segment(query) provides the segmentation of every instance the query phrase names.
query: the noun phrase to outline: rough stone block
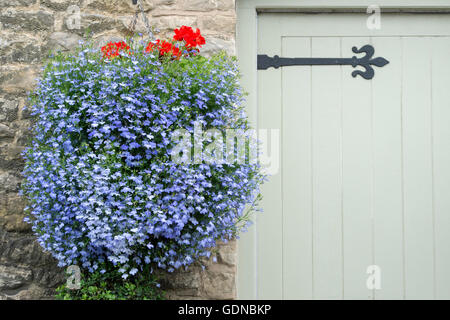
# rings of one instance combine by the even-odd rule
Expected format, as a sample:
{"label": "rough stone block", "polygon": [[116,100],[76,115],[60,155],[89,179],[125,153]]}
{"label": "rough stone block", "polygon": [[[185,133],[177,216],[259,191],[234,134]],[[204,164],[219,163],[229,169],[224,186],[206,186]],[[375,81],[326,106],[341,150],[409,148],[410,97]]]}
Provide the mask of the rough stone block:
{"label": "rough stone block", "polygon": [[24,12],[16,11],[6,10],[0,14],[0,22],[5,29],[20,30],[30,31],[34,32],[41,31],[49,31],[53,29],[54,23],[54,18],[52,14],[44,11],[30,12]]}
{"label": "rough stone block", "polygon": [[69,0],[71,1],[65,0],[41,0],[41,3],[40,1],[41,6],[44,6],[57,11],[66,11],[69,6],[74,5],[80,6],[83,1],[81,0]]}
{"label": "rough stone block", "polygon": [[224,34],[231,35],[235,33],[235,19],[234,17],[230,17],[224,16],[225,17],[215,16],[205,16],[200,19],[202,20],[201,21],[200,26],[202,30],[209,30],[217,32],[221,34]]}
{"label": "rough stone block", "polygon": [[216,9],[217,8],[217,4],[215,0],[183,0],[182,7],[184,10],[191,11],[211,11]]}
{"label": "rough stone block", "polygon": [[13,192],[18,191],[19,186],[21,182],[21,181],[18,177],[7,172],[4,172],[0,173],[0,191]]}
{"label": "rough stone block", "polygon": [[231,13],[234,13],[235,5],[235,0],[215,0],[217,5],[217,9],[219,10],[228,11]]}
{"label": "rough stone block", "polygon": [[36,80],[37,74],[37,69],[32,67],[14,68],[2,67],[4,68],[0,68],[0,83],[1,91],[7,93],[13,93],[19,95],[24,95],[35,87]]}
{"label": "rough stone block", "polygon": [[12,300],[32,300],[41,299],[43,300],[52,299],[54,293],[54,289],[44,288],[39,286],[35,284],[32,284],[27,287],[20,290],[17,293],[13,294],[1,294],[0,292],[0,299],[1,299],[3,295],[3,299]]}
{"label": "rough stone block", "polygon": [[63,28],[67,31],[75,33],[81,36],[88,34],[96,34],[113,30],[117,30],[120,32],[126,31],[126,27],[122,21],[118,19],[109,17],[104,15],[96,14],[88,14],[80,13],[80,23],[79,27],[71,23],[72,19],[70,15],[66,16],[64,20],[64,26]]}
{"label": "rough stone block", "polygon": [[9,100],[9,99],[5,97],[6,98],[0,98],[0,122],[4,122],[6,123],[11,122],[17,120],[18,116],[18,110],[19,104],[18,100]]}
{"label": "rough stone block", "polygon": [[235,299],[235,274],[228,272],[212,272],[208,271],[203,274],[204,284],[204,291],[205,295],[210,299]]}
{"label": "rough stone block", "polygon": [[79,41],[83,38],[78,35],[73,33],[67,32],[54,32],[56,33],[52,33],[46,45],[46,49],[54,51],[55,50],[65,51],[69,51],[79,46]]}
{"label": "rough stone block", "polygon": [[31,230],[31,226],[23,221],[24,217],[23,214],[11,214],[13,215],[1,216],[0,214],[0,227],[4,228],[6,231],[11,232],[30,232]]}
{"label": "rough stone block", "polygon": [[236,242],[237,241],[233,240],[228,243],[224,244],[220,244],[218,249],[217,256],[217,261],[218,263],[226,265],[230,267],[236,267],[237,263]]}
{"label": "rough stone block", "polygon": [[0,265],[0,291],[9,290],[13,290],[19,288],[24,285],[32,279],[32,271],[29,269],[19,267]]}
{"label": "rough stone block", "polygon": [[37,0],[0,0],[0,7],[10,7],[25,6],[29,6],[33,5],[37,3]]}
{"label": "rough stone block", "polygon": [[18,41],[16,42],[8,43],[8,45],[0,47],[0,63],[6,64],[7,63],[35,63],[39,62],[42,58],[41,46],[29,42],[23,41]]}
{"label": "rough stone block", "polygon": [[164,271],[157,271],[161,283],[161,287],[165,290],[170,294],[175,294],[180,296],[184,296],[193,297],[200,296],[202,287],[202,281],[200,272],[198,272],[198,269],[188,269],[187,271],[183,270],[177,270],[173,273],[169,273]]}
{"label": "rough stone block", "polygon": [[179,17],[167,16],[163,16],[161,17],[157,17],[152,20],[155,27],[161,32],[173,31],[175,29],[180,27],[184,25],[193,27],[194,28],[198,27],[197,21],[197,17],[193,16],[183,16]]}
{"label": "rough stone block", "polygon": [[15,299],[19,300],[30,299],[51,299],[54,294],[54,288],[59,285],[64,281],[64,275],[62,269],[57,267],[55,261],[48,253],[44,253],[34,239],[34,236],[28,233],[15,233],[7,232],[0,227],[0,299]]}
{"label": "rough stone block", "polygon": [[31,226],[23,221],[24,217],[23,211],[25,207],[25,200],[16,193],[14,192],[10,193],[4,192],[0,192],[0,226],[8,231],[23,232],[31,230]]}
{"label": "rough stone block", "polygon": [[20,172],[23,170],[24,162],[21,153],[23,151],[23,147],[19,147],[12,144],[7,144],[4,146],[0,146],[0,170],[3,170],[5,172],[9,172],[20,176]]}
{"label": "rough stone block", "polygon": [[235,8],[235,4],[234,0],[183,0],[182,9],[189,11],[210,11],[214,10],[231,11]]}
{"label": "rough stone block", "polygon": [[0,123],[0,143],[1,143],[5,141],[9,141],[9,138],[13,138],[15,134],[13,130],[12,130],[6,125]]}
{"label": "rough stone block", "polygon": [[[98,11],[104,12],[108,12],[112,14],[124,13],[129,14],[133,14],[137,9],[137,5],[133,5],[132,1],[116,0],[87,0],[83,2],[83,7],[90,9],[94,9]],[[152,0],[141,0],[144,11],[148,11],[153,9],[154,5]]]}
{"label": "rough stone block", "polygon": [[235,55],[235,41],[233,40],[226,40],[218,38],[212,37],[208,37],[207,35],[206,39],[206,43],[203,47],[201,51],[202,54],[206,56],[222,51],[224,51],[228,54],[231,55]]}
{"label": "rough stone block", "polygon": [[176,4],[177,2],[177,0],[153,0],[152,3],[154,8],[157,8],[161,6],[171,6]]}

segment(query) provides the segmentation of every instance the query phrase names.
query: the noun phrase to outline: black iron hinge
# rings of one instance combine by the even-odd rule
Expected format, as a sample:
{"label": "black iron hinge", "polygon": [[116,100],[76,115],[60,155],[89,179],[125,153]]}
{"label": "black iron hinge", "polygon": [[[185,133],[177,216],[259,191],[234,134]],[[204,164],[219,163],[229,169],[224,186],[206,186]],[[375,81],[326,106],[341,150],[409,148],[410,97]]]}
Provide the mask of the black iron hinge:
{"label": "black iron hinge", "polygon": [[383,57],[372,58],[374,54],[374,47],[370,45],[366,45],[358,49],[354,46],[351,50],[355,53],[365,53],[365,56],[358,58],[354,56],[350,58],[286,58],[277,56],[271,57],[267,55],[258,55],[257,64],[258,70],[264,70],[271,67],[276,68],[287,66],[312,65],[350,65],[354,68],[357,66],[361,66],[365,68],[365,71],[356,70],[352,72],[352,76],[355,77],[359,75],[365,79],[372,79],[374,76],[374,70],[371,65],[382,67],[390,62]]}

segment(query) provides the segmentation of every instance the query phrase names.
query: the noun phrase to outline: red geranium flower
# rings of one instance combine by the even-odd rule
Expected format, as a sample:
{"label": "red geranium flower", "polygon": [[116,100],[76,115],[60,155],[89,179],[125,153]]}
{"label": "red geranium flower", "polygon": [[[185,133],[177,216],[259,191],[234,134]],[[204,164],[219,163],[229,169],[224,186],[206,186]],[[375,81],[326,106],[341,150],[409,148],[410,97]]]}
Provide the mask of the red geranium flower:
{"label": "red geranium flower", "polygon": [[163,40],[163,41],[160,42],[159,45],[160,54],[163,55],[171,52],[173,47],[172,43],[168,42]]}
{"label": "red geranium flower", "polygon": [[[198,28],[194,31],[191,27],[186,26],[182,26],[180,29],[176,29],[174,34],[173,40],[178,41],[184,41],[184,47],[188,49],[189,53],[194,55],[199,52],[197,46],[201,46],[205,43],[205,39],[201,34]],[[145,49],[145,52],[152,52],[156,50],[158,51],[160,57],[166,55],[170,55],[174,58],[179,59],[182,55],[183,50],[176,46],[173,42],[158,39],[153,42],[149,42]]]}
{"label": "red geranium flower", "polygon": [[146,52],[150,52],[154,50],[154,49],[158,49],[160,57],[161,56],[168,54],[172,55],[172,56],[177,58],[181,56],[181,50],[170,42],[164,40],[162,41],[158,39],[154,42],[156,43],[149,42],[146,48]]}
{"label": "red geranium flower", "polygon": [[101,48],[101,50],[103,53],[103,58],[108,58],[110,59],[119,56],[121,51],[126,51],[130,53],[129,51],[130,47],[123,41],[119,41],[121,42],[110,42],[106,45]]}
{"label": "red geranium flower", "polygon": [[205,40],[200,31],[198,28],[194,31],[191,27],[185,26],[180,27],[182,28],[176,29],[174,30],[175,34],[173,38],[176,41],[183,41],[185,42],[187,47],[190,48],[194,48],[198,46],[202,47],[201,46],[205,44]]}
{"label": "red geranium flower", "polygon": [[[146,52],[150,52],[154,50],[156,47],[157,49],[157,45],[153,44],[155,43],[149,42],[145,50]],[[157,41],[158,44],[159,40],[159,38]]]}
{"label": "red geranium flower", "polygon": [[173,45],[172,48],[171,53],[172,51],[172,56],[177,57],[175,58],[179,58],[181,55],[181,50],[177,47]]}

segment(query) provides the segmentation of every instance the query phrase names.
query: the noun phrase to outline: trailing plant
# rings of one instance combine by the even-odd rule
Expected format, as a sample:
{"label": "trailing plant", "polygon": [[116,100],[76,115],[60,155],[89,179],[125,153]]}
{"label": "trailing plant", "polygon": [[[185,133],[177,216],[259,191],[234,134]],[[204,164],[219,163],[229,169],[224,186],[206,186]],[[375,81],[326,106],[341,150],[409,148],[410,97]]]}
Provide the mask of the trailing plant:
{"label": "trailing plant", "polygon": [[[91,273],[86,271],[81,275],[81,279],[79,289],[68,288],[67,284],[62,285],[56,289],[56,299],[63,300],[164,300],[164,292],[162,291],[155,275],[147,270],[127,279],[123,279],[121,274],[116,269],[110,269],[105,272],[96,271]],[[108,269],[106,265],[104,269]]]}
{"label": "trailing plant", "polygon": [[[239,131],[239,138],[245,138],[246,156],[249,160],[251,147],[255,142],[242,106],[243,98],[235,58],[219,53],[207,58],[200,54],[200,48],[205,42],[198,29],[183,27],[176,30],[173,40],[158,40],[148,43],[135,39],[108,44],[99,50],[85,43],[73,54],[55,53],[47,63],[37,87],[31,98],[33,114],[36,120],[32,142],[24,152],[25,162],[23,193],[29,200],[27,221],[31,223],[40,244],[58,260],[60,266],[77,265],[94,274],[105,273],[109,265],[124,278],[135,276],[150,265],[170,271],[189,265],[202,256],[208,256],[218,240],[227,242],[248,225],[248,213],[256,210],[260,184],[265,179],[258,164],[253,161],[190,161],[181,163],[173,159],[180,154],[180,142],[172,137],[179,128],[192,132],[199,124],[203,130],[214,129],[222,133],[231,129]],[[195,158],[189,153],[196,148],[196,137],[189,135],[187,160]],[[206,147],[221,139],[208,136],[201,140],[200,147]],[[236,143],[230,153],[239,152]]]}

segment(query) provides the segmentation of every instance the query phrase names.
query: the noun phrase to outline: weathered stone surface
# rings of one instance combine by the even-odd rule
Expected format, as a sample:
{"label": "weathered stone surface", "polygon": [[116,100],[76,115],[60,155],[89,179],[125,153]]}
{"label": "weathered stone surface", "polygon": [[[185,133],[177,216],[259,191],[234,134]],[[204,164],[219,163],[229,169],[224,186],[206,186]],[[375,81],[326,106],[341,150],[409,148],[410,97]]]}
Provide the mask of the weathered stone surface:
{"label": "weathered stone surface", "polygon": [[[85,0],[85,3],[83,3],[83,7],[90,9],[95,9],[99,11],[113,13],[117,14],[121,13],[132,14],[137,10],[137,6],[132,4],[132,1],[114,0]],[[141,0],[143,7],[144,11],[148,11],[154,9],[154,1],[148,0]]]}
{"label": "weathered stone surface", "polygon": [[171,6],[176,4],[178,2],[175,0],[153,0],[153,5],[155,8],[159,8],[161,6]]}
{"label": "weathered stone surface", "polygon": [[59,285],[65,281],[65,274],[62,268],[58,268],[52,266],[52,268],[43,267],[34,269],[34,276],[33,280],[40,285],[44,287],[53,288]]}
{"label": "weathered stone surface", "polygon": [[234,34],[235,30],[235,21],[234,17],[230,17],[224,16],[225,17],[211,16],[204,16],[206,17],[202,17],[201,21],[200,26],[202,30],[208,30],[216,32],[222,34],[225,32],[227,34]]}
{"label": "weathered stone surface", "polygon": [[[215,254],[209,259],[203,259],[191,266],[186,270],[181,269],[171,273],[160,271],[157,272],[162,287],[167,294],[169,299],[234,299],[236,295],[235,283],[236,263],[236,244],[234,240],[226,244],[220,242],[214,250]],[[217,259],[213,258],[217,255]]]}
{"label": "weathered stone surface", "polygon": [[235,273],[229,272],[213,272],[207,271],[203,274],[204,284],[204,293],[208,298],[213,299],[231,299],[235,298]]}
{"label": "weathered stone surface", "polygon": [[46,46],[48,50],[54,50],[69,51],[79,46],[79,41],[83,38],[78,35],[73,33],[63,32],[54,32],[50,37],[48,42]]}
{"label": "weathered stone surface", "polygon": [[[33,119],[31,105],[26,104],[22,104],[22,106],[21,108],[19,103],[19,108],[20,118],[24,120],[29,120]],[[30,126],[29,129],[31,128]],[[24,100],[26,100],[25,98]]]}
{"label": "weathered stone surface", "polygon": [[58,268],[54,259],[48,253],[44,253],[36,241],[33,235],[26,233],[13,233],[7,232],[0,227],[0,299],[34,299],[51,298],[54,293],[54,287],[60,284],[64,281],[64,275],[62,269]]}
{"label": "weathered stone surface", "polygon": [[109,42],[117,42],[123,40],[123,37],[120,37],[116,35],[106,35],[96,38],[93,42],[93,46],[97,48],[100,48],[105,45]]}
{"label": "weathered stone surface", "polygon": [[82,0],[73,0],[69,1],[65,0],[41,0],[41,5],[57,11],[62,11],[67,10],[68,6],[75,5],[79,6],[82,2]]}
{"label": "weathered stone surface", "polygon": [[163,272],[160,273],[160,280],[162,288],[167,291],[168,295],[173,295],[191,297],[197,297],[201,295],[202,291],[202,284],[201,273],[196,270],[192,270],[186,271],[182,270],[178,270],[173,273],[169,273]]}
{"label": "weathered stone surface", "polygon": [[[27,146],[29,145],[32,138],[32,131],[28,128],[23,127],[19,128],[15,128],[16,134],[16,144],[19,146]],[[24,123],[29,123],[29,121],[20,121]],[[28,125],[31,127],[31,124]]]}
{"label": "weathered stone surface", "polygon": [[235,5],[235,0],[216,0],[217,8],[217,9],[234,13]]}
{"label": "weathered stone surface", "polygon": [[33,5],[37,3],[37,0],[0,0],[0,7],[8,7],[25,6],[29,6]]}
{"label": "weathered stone surface", "polygon": [[[0,191],[4,191],[11,192],[17,191],[21,181],[18,177],[7,172],[2,172],[4,173],[0,173]],[[0,127],[1,129],[1,124]]]}
{"label": "weathered stone surface", "polygon": [[153,19],[152,21],[155,27],[161,32],[173,31],[175,29],[180,27],[184,25],[190,26],[194,28],[198,26],[197,23],[197,17],[193,16],[188,16],[178,17],[174,18],[173,16],[164,16]]}
{"label": "weathered stone surface", "polygon": [[19,102],[16,100],[10,100],[6,98],[0,98],[0,122],[11,122],[17,120],[18,116],[18,110]]}
{"label": "weathered stone surface", "polygon": [[9,45],[0,47],[0,63],[6,64],[7,63],[13,63],[17,62],[22,63],[35,63],[40,61],[42,56],[41,46],[28,42],[24,41],[19,41],[15,42],[9,43],[7,44]]}
{"label": "weathered stone surface", "polygon": [[0,123],[0,143],[4,141],[8,138],[13,138],[15,134],[9,127],[5,125]]}
{"label": "weathered stone surface", "polygon": [[0,14],[0,22],[5,29],[19,30],[34,31],[32,32],[43,31],[49,31],[53,28],[54,24],[54,19],[53,15],[49,13],[44,11],[30,12],[26,12],[6,10]]}
{"label": "weathered stone surface", "polygon": [[230,243],[224,244],[219,245],[217,256],[218,262],[219,264],[223,264],[230,267],[236,267],[237,263],[236,245],[236,241],[231,241]]}
{"label": "weathered stone surface", "polygon": [[31,284],[31,285],[24,287],[19,290],[15,290],[15,294],[6,294],[8,293],[0,294],[0,299],[9,300],[32,300],[41,299],[43,300],[48,299],[52,299],[54,294],[54,290],[50,288],[41,287],[35,284]]}
{"label": "weathered stone surface", "polygon": [[[10,192],[4,194],[4,198],[5,202],[4,208],[0,208],[0,212],[3,212],[3,210],[9,215],[15,215],[20,218],[21,222],[23,219],[23,211],[25,206],[25,202],[23,198],[16,193],[18,192]],[[2,201],[3,199],[3,193],[2,195]]]}
{"label": "weathered stone surface", "polygon": [[0,265],[0,290],[9,290],[16,289],[24,285],[32,279],[32,271],[29,269],[11,266]]}
{"label": "weathered stone surface", "polygon": [[234,0],[183,0],[182,9],[189,11],[205,11],[203,12],[215,10],[229,11],[234,10]]}
{"label": "weathered stone surface", "polygon": [[6,146],[0,146],[0,169],[6,172],[9,172],[13,174],[19,174],[23,170],[24,162],[23,157],[22,159],[21,152],[23,151],[23,147],[18,147],[12,144],[6,144]]}
{"label": "weathered stone surface", "polygon": [[10,192],[2,190],[0,193],[0,227],[3,227],[7,231],[25,232],[31,230],[30,225],[24,222],[24,218],[23,211],[25,206],[25,202],[23,198],[18,195],[17,192]]}
{"label": "weathered stone surface", "polygon": [[20,95],[24,95],[35,87],[37,72],[36,68],[26,67],[20,69],[14,68],[0,68],[0,87],[2,90],[2,92],[13,93]]}
{"label": "weathered stone surface", "polygon": [[217,4],[215,0],[183,0],[182,4],[182,8],[185,10],[190,11],[211,11],[217,9]]}
{"label": "weathered stone surface", "polygon": [[0,227],[9,232],[30,232],[31,230],[31,226],[23,221],[24,217],[22,213],[20,214],[14,214],[3,216],[0,215]]}
{"label": "weathered stone surface", "polygon": [[206,42],[201,51],[201,53],[205,55],[206,56],[222,51],[224,51],[231,55],[235,55],[235,44],[234,40],[226,40],[218,38],[212,37],[207,37]]}
{"label": "weathered stone surface", "polygon": [[49,253],[45,253],[36,241],[35,237],[31,234],[10,233],[0,228],[0,264],[18,265],[19,264],[33,267],[34,268],[38,268],[47,266],[52,268],[52,270],[57,270],[56,266],[56,262]]}
{"label": "weathered stone surface", "polygon": [[74,28],[74,25],[71,24],[72,19],[69,14],[65,18],[64,22],[64,26],[65,30],[75,33],[81,36],[88,34],[97,34],[103,32],[114,30],[114,29],[120,32],[126,31],[126,27],[121,20],[103,15],[95,14],[87,14],[81,13],[80,28]]}

